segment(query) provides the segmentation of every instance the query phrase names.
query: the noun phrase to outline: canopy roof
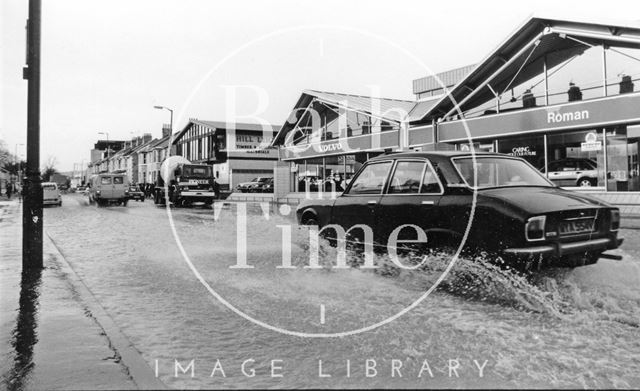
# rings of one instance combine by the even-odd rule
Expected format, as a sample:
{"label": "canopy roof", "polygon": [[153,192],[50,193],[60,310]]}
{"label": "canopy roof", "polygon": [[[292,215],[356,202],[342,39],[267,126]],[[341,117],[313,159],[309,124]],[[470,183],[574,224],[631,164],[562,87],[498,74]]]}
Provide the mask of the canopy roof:
{"label": "canopy roof", "polygon": [[432,109],[421,118],[421,122],[425,122],[429,119],[451,115],[457,103],[461,112],[480,106],[495,97],[494,92],[501,94],[510,88],[514,87],[543,73],[545,56],[548,70],[577,55],[581,54],[592,46],[602,45],[625,48],[640,48],[640,23],[593,20],[561,19],[532,16],[493,51],[436,103]]}
{"label": "canopy roof", "polygon": [[319,102],[347,110],[358,112],[376,117],[386,121],[399,122],[406,122],[421,119],[427,111],[428,112],[439,97],[432,97],[418,101],[374,97],[341,93],[319,91],[313,90],[304,90],[294,107],[287,120],[278,133],[272,144],[277,145],[282,143],[287,133],[293,129],[303,114],[303,110],[311,106],[315,102]]}

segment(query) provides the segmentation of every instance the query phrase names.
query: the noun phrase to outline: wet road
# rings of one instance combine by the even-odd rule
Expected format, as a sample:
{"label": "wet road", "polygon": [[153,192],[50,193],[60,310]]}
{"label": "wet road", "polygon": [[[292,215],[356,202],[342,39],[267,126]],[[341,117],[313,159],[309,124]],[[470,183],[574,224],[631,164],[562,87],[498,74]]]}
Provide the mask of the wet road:
{"label": "wet road", "polygon": [[[173,209],[171,223],[165,210],[148,202],[130,202],[128,206],[98,207],[87,204],[85,196],[65,195],[62,208],[45,209],[45,229],[79,276],[164,382],[171,387],[521,387],[640,387],[640,274],[639,231],[623,231],[629,244],[620,251],[626,258],[622,261],[601,260],[598,264],[573,270],[550,270],[530,280],[492,270],[465,259],[457,263],[444,285],[403,317],[372,331],[348,337],[321,339],[286,335],[258,326],[223,305],[203,286],[202,281],[241,312],[272,326],[304,333],[337,333],[369,326],[399,312],[428,290],[444,260],[434,257],[434,274],[405,271],[384,273],[353,269],[309,269],[309,242],[307,230],[296,227],[286,210],[262,210],[258,205],[249,206],[246,236],[246,268],[231,267],[244,264],[237,257],[238,230],[236,206],[224,206],[217,217],[211,209]],[[321,266],[336,262],[335,249],[322,245],[318,258]],[[292,268],[283,268],[283,237],[287,240],[290,226]],[[183,255],[172,232],[172,224],[183,247]],[[176,373],[175,360],[188,370]]]}

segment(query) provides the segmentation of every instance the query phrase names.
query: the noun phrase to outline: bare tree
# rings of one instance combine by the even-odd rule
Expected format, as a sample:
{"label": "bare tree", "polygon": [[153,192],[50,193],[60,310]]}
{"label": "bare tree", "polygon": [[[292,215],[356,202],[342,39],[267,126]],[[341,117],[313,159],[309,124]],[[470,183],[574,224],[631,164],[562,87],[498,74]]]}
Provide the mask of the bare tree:
{"label": "bare tree", "polygon": [[57,164],[57,160],[55,156],[49,156],[42,172],[42,177],[44,181],[50,181],[51,177],[55,174],[58,173],[57,169],[55,167]]}

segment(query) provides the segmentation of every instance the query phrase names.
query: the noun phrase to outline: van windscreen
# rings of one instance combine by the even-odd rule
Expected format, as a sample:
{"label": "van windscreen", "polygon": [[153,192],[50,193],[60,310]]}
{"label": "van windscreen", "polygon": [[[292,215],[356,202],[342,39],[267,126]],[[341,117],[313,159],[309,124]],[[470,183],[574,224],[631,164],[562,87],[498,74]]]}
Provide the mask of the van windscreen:
{"label": "van windscreen", "polygon": [[106,185],[111,184],[111,177],[102,177],[101,179],[101,183],[102,185]]}
{"label": "van windscreen", "polygon": [[124,180],[124,178],[119,176],[118,177],[114,177],[113,179],[113,183],[116,184],[123,184]]}

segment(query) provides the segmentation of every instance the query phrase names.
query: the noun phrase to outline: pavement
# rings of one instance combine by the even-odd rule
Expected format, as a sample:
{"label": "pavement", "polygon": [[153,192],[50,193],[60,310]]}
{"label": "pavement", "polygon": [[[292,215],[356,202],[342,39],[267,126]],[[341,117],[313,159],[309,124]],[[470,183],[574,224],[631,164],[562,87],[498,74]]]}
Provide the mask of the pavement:
{"label": "pavement", "polygon": [[0,352],[1,388],[9,390],[58,389],[152,389],[167,388],[157,378],[139,353],[122,333],[71,268],[55,245],[45,233],[44,238],[44,270],[22,273],[21,256],[21,206],[17,200],[6,201],[0,200],[0,314]]}

